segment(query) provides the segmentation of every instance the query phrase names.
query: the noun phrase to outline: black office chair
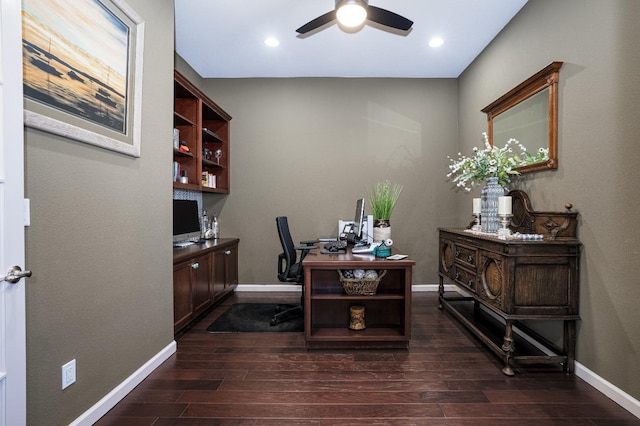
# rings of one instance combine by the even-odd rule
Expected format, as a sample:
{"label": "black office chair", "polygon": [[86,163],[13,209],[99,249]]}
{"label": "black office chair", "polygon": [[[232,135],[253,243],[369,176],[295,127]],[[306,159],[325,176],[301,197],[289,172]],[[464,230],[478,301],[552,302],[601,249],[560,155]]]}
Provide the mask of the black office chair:
{"label": "black office chair", "polygon": [[[300,304],[293,307],[284,308],[280,306],[276,307],[276,312],[270,321],[270,325],[275,326],[281,318],[291,319],[296,318],[303,314],[304,296],[304,278],[302,265],[302,261],[309,251],[318,247],[312,245],[317,241],[300,241],[305,246],[295,247],[289,229],[287,216],[279,216],[276,219],[277,228],[283,251],[284,252],[278,255],[278,277],[279,281],[284,282],[295,283],[302,286],[302,294]],[[299,261],[297,254],[298,249],[301,251]]]}

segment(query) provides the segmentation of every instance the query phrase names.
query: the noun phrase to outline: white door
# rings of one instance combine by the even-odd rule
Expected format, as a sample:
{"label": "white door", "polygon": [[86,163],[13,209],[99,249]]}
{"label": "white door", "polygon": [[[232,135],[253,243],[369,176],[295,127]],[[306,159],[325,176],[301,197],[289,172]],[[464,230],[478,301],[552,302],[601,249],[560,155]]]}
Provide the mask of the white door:
{"label": "white door", "polygon": [[24,270],[24,166],[21,31],[21,0],[0,0],[0,187],[0,279],[0,331],[0,426],[20,426],[26,424],[26,370],[25,337],[25,278],[17,280],[10,277],[7,271],[16,265]]}

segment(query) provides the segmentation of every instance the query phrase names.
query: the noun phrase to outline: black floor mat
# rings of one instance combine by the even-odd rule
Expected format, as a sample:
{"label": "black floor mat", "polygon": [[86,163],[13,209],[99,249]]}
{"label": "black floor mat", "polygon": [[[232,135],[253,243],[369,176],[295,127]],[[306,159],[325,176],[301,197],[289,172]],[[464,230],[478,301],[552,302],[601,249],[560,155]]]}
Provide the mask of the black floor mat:
{"label": "black floor mat", "polygon": [[270,321],[275,313],[276,305],[285,309],[296,305],[249,303],[237,303],[233,305],[211,324],[208,326],[207,331],[212,332],[228,333],[241,332],[304,332],[304,327],[303,316],[294,314],[290,316],[282,317],[275,326],[271,326]]}

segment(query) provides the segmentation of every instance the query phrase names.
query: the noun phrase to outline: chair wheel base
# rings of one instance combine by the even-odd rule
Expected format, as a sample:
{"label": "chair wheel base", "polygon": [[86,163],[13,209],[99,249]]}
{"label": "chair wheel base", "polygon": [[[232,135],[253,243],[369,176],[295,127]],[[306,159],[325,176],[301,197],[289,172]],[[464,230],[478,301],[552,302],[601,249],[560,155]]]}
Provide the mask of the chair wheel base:
{"label": "chair wheel base", "polygon": [[275,308],[275,313],[270,320],[270,325],[275,326],[279,322],[285,322],[298,317],[302,316],[303,310],[302,305],[292,307],[284,305],[280,305]]}

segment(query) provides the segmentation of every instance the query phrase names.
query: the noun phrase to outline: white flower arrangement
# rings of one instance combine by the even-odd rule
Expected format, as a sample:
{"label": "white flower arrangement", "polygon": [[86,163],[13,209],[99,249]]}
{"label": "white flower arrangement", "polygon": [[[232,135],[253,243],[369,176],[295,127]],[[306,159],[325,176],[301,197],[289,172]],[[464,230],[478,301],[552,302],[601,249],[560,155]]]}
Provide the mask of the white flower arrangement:
{"label": "white flower arrangement", "polygon": [[[452,177],[457,187],[469,191],[477,184],[491,177],[497,177],[500,185],[505,186],[510,182],[512,177],[521,175],[515,168],[534,163],[548,160],[548,149],[540,148],[535,156],[531,155],[523,145],[514,138],[509,139],[503,148],[498,148],[490,145],[487,134],[483,133],[485,149],[481,150],[476,147],[473,148],[473,157],[467,157],[459,153],[457,161],[448,156],[451,163],[449,167],[450,171],[447,175],[447,179]],[[513,145],[518,147],[520,154],[513,154]]]}

